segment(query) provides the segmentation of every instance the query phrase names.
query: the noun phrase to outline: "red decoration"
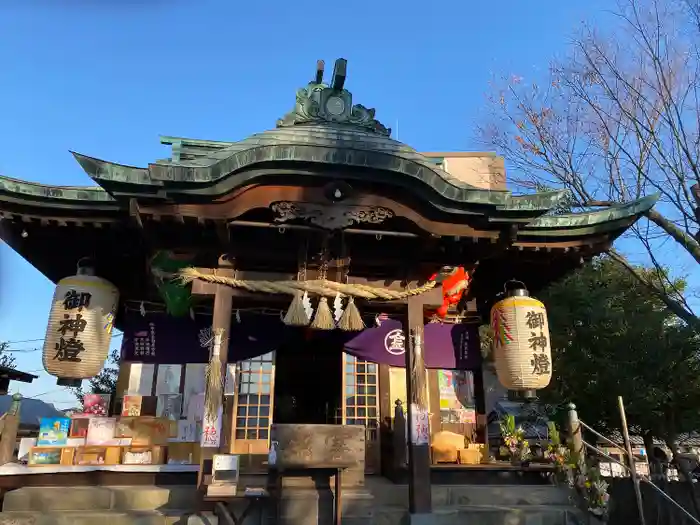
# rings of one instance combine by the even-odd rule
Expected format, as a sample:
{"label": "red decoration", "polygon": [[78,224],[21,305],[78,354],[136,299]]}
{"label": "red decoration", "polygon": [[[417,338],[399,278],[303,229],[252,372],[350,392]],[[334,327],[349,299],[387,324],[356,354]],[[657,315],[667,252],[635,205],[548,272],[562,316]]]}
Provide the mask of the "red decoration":
{"label": "red decoration", "polygon": [[449,308],[459,303],[470,282],[470,277],[464,267],[459,266],[449,269],[442,269],[428,279],[435,280],[441,284],[443,301],[441,306],[435,312],[438,317],[443,318],[447,315]]}

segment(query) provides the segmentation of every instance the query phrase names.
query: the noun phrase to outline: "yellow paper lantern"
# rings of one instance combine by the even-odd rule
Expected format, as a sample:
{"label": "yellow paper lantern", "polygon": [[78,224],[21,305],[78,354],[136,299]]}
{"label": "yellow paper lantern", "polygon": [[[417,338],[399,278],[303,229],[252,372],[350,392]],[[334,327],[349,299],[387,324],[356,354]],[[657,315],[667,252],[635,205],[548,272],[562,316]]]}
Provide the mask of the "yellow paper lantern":
{"label": "yellow paper lantern", "polygon": [[549,384],[552,374],[551,346],[547,315],[544,304],[530,296],[522,283],[517,283],[518,287],[507,291],[505,298],[497,302],[491,309],[491,325],[494,335],[494,361],[498,379],[503,386],[513,391],[530,391],[544,388]]}
{"label": "yellow paper lantern", "polygon": [[95,276],[92,268],[79,266],[77,275],[62,279],[57,285],[53,298],[43,349],[43,366],[48,373],[58,378],[57,384],[68,386],[79,386],[82,380],[94,377],[101,371],[108,356],[113,326],[119,299],[119,293],[116,287],[104,279]]}

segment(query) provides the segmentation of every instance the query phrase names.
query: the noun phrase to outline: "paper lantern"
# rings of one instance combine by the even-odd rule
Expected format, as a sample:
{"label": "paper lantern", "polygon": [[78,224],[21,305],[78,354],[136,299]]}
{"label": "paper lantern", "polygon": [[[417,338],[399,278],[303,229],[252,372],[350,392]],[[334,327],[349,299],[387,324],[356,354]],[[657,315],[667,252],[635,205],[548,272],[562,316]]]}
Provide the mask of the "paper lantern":
{"label": "paper lantern", "polygon": [[119,295],[117,288],[109,282],[94,275],[94,269],[87,267],[79,267],[76,275],[62,279],[57,285],[53,298],[43,350],[43,366],[48,373],[58,378],[57,384],[68,386],[80,386],[81,380],[94,377],[101,371],[108,356],[114,320],[118,303]]}
{"label": "paper lantern", "polygon": [[502,385],[511,390],[520,391],[532,391],[546,387],[551,380],[552,370],[550,338],[547,315],[544,304],[531,297],[523,284],[516,282],[513,289],[507,290],[505,298],[499,301],[492,307],[490,316],[494,337],[494,361],[498,379]]}

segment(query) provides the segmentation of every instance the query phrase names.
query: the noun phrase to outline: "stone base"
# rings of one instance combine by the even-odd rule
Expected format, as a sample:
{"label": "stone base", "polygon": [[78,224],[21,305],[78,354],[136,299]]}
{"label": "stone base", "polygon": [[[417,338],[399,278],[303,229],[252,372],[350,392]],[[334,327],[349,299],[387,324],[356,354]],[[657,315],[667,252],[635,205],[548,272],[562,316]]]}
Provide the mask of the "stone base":
{"label": "stone base", "polygon": [[[368,478],[368,486],[343,489],[342,514],[343,525],[576,525],[587,523],[587,518],[575,507],[571,492],[554,486],[492,485],[432,485],[433,512],[429,514],[408,514],[408,488],[377,478]],[[5,496],[3,511],[0,515],[0,525],[185,525],[218,525],[219,519],[211,512],[198,512],[198,497],[194,486],[173,486],[169,487],[140,486],[136,487],[27,487],[9,492]],[[280,522],[275,524],[272,512],[262,516],[262,525],[324,525],[333,521],[334,495],[330,487],[311,488],[286,486],[283,490],[280,505]],[[253,512],[243,525],[256,525],[261,523],[259,514]],[[234,511],[239,515],[245,502]],[[249,486],[261,485],[258,481]]]}
{"label": "stone base", "polygon": [[410,513],[408,521],[410,525],[436,525],[436,515],[433,513]]}

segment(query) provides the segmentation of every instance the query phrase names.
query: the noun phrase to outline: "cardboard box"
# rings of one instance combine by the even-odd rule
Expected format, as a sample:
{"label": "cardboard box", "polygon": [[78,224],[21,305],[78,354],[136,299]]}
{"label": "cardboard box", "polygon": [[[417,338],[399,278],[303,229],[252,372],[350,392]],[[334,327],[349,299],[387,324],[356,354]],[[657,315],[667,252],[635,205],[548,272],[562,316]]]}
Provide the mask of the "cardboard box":
{"label": "cardboard box", "polygon": [[83,466],[114,465],[120,464],[121,454],[121,447],[110,447],[86,446],[77,448],[75,454],[74,465]]}
{"label": "cardboard box", "polygon": [[127,465],[160,465],[164,464],[165,456],[165,447],[159,446],[131,446],[122,448],[122,464]]}
{"label": "cardboard box", "polygon": [[76,451],[77,449],[74,447],[65,447],[62,452],[60,464],[62,466],[72,466],[74,463]]}
{"label": "cardboard box", "polygon": [[73,449],[62,447],[32,447],[28,454],[28,465],[33,467],[50,466],[57,466],[63,464],[62,461],[64,454],[70,454],[70,452],[63,452],[72,450]]}
{"label": "cardboard box", "polygon": [[185,442],[172,442],[168,444],[167,453],[167,464],[199,464],[201,456],[201,448],[199,443]]}
{"label": "cardboard box", "polygon": [[103,447],[118,446],[119,444],[118,438],[115,437],[117,422],[117,418],[94,417],[89,419],[89,425],[86,440],[86,445],[91,446],[99,446]]}
{"label": "cardboard box", "polygon": [[487,449],[486,445],[480,444],[475,444],[471,443],[466,448],[459,451],[459,463],[466,465],[475,465],[487,461]]}
{"label": "cardboard box", "polygon": [[132,446],[150,446],[154,445],[161,446],[167,446],[171,435],[177,436],[177,422],[165,418],[143,417],[139,417],[133,419],[132,428]]}

